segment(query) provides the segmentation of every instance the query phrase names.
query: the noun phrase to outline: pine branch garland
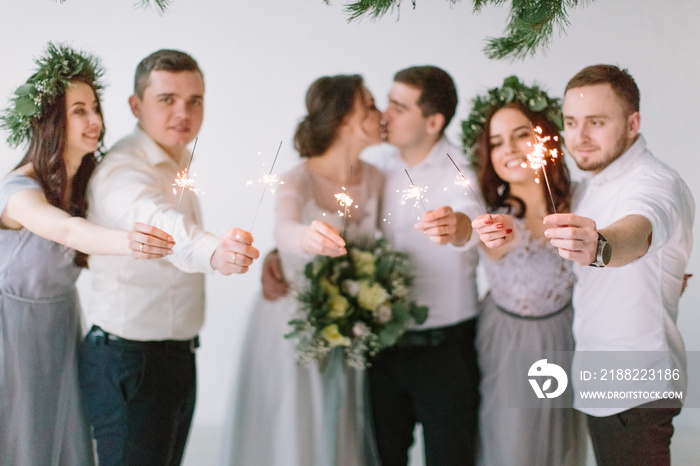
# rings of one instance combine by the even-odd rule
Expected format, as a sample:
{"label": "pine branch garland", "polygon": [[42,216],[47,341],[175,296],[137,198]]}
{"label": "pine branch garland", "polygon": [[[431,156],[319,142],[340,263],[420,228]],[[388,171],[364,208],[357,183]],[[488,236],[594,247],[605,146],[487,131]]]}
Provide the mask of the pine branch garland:
{"label": "pine branch garland", "polygon": [[[484,51],[489,58],[496,59],[522,59],[530,55],[534,55],[540,49],[545,50],[551,42],[551,38],[555,25],[561,34],[569,24],[566,9],[578,6],[587,0],[511,0],[511,9],[504,37],[488,38]],[[401,0],[356,0],[346,5],[345,11],[348,15],[349,22],[357,20],[364,16],[376,19],[401,6]],[[484,7],[488,5],[501,6],[509,0],[473,0],[473,13],[480,13]],[[413,8],[416,8],[416,0],[411,0]],[[462,0],[446,0],[452,4]],[[329,0],[323,2],[328,4]]]}
{"label": "pine branch garland", "polygon": [[[155,5],[161,14],[165,12],[170,5],[172,0],[140,0],[134,5],[140,7],[145,8],[152,4],[156,4]],[[54,0],[61,4],[66,3],[66,0]]]}

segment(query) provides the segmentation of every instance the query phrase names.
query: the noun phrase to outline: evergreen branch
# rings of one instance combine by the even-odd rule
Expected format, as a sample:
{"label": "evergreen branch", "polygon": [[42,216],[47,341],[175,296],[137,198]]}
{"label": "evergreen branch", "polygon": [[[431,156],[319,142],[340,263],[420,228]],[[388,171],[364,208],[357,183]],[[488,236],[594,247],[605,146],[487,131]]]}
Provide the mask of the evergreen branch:
{"label": "evergreen branch", "polygon": [[[506,58],[521,59],[529,55],[534,55],[538,49],[546,50],[551,40],[555,24],[561,34],[569,24],[566,11],[568,7],[578,6],[580,0],[513,0],[511,6],[511,13],[504,37],[488,39],[484,51],[489,58],[496,59],[502,59]],[[502,0],[493,0],[493,3],[502,3]]]}
{"label": "evergreen branch", "polygon": [[[161,13],[164,13],[170,5],[171,0],[139,0],[135,6],[137,5],[142,8],[146,8],[148,6],[152,3],[154,3]],[[53,0],[61,4],[65,4],[66,0]]]}
{"label": "evergreen branch", "polygon": [[[522,59],[529,55],[534,55],[539,49],[546,50],[551,41],[555,25],[561,34],[569,24],[566,10],[592,0],[511,0],[511,5],[508,23],[503,37],[488,38],[484,51],[489,58],[496,59],[510,58],[515,59]],[[345,11],[348,15],[348,21],[352,22],[366,16],[377,19],[401,5],[401,0],[354,0],[345,5]],[[473,13],[480,13],[486,5],[503,6],[509,0],[473,0]],[[446,0],[453,5],[462,0]],[[417,0],[411,0],[412,5],[415,10]],[[323,0],[325,4],[329,4],[331,0]]]}
{"label": "evergreen branch", "polygon": [[171,0],[139,0],[139,6],[142,8],[147,8],[150,4],[154,3],[159,10],[161,14],[166,12],[167,8],[170,6]]}
{"label": "evergreen branch", "polygon": [[[357,0],[351,3],[350,3],[345,6],[345,12],[349,15],[348,22],[351,22],[360,19],[361,16],[367,15],[373,19],[376,19],[384,15],[395,7],[399,8],[402,0]],[[411,0],[414,10],[416,5],[416,0]]]}

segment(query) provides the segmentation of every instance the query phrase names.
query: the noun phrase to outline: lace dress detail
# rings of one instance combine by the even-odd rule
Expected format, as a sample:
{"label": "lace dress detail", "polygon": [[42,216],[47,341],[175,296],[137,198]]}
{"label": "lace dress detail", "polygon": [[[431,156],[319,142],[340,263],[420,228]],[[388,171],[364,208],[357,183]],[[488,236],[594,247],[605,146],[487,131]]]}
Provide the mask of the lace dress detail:
{"label": "lace dress detail", "polygon": [[504,257],[499,260],[491,260],[480,249],[480,258],[489,280],[492,298],[498,306],[511,313],[527,317],[545,317],[560,310],[570,303],[575,279],[572,269],[572,262],[563,260],[559,255],[557,249],[551,246],[547,239],[532,238],[521,220],[515,218],[515,226],[520,235],[521,244],[512,250]]}

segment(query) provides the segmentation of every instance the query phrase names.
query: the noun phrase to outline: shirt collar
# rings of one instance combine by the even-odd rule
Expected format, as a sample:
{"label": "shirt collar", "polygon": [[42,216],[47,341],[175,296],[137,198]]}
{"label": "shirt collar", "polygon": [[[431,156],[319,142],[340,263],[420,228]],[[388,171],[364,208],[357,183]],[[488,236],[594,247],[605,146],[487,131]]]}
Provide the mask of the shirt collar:
{"label": "shirt collar", "polygon": [[189,160],[190,154],[188,150],[183,148],[179,155],[178,160],[174,160],[170,155],[147,134],[143,130],[137,123],[133,132],[134,138],[139,142],[141,146],[145,148],[146,156],[150,164],[154,166],[162,164],[176,163],[180,168],[184,168]]}
{"label": "shirt collar", "polygon": [[[434,165],[440,162],[442,158],[446,158],[446,154],[449,153],[452,146],[444,135],[434,144],[434,145],[426,157],[411,169],[417,169]],[[395,159],[400,162],[402,166],[407,166],[401,157],[400,151],[397,149],[394,153]],[[457,154],[449,154],[454,158]]]}
{"label": "shirt collar", "polygon": [[646,152],[646,141],[641,133],[637,139],[628,150],[602,170],[597,174],[587,174],[588,179],[590,184],[604,184],[611,180],[617,179],[632,169],[636,164],[638,160]]}

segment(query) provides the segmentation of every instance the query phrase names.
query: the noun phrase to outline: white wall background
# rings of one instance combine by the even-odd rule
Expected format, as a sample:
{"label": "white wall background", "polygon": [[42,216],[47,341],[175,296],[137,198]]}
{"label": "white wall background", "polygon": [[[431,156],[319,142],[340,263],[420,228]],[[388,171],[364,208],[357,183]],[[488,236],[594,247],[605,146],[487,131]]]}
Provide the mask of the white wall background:
{"label": "white wall background", "polygon": [[[434,64],[448,70],[456,81],[460,97],[459,111],[447,134],[459,142],[459,119],[466,117],[471,97],[501,83],[504,77],[516,73],[527,82],[538,81],[554,94],[560,94],[569,78],[585,65],[610,62],[630,69],[642,92],[642,130],[653,153],[683,174],[700,204],[700,159],[697,141],[700,63],[700,0],[597,0],[570,12],[570,27],[553,41],[547,53],[518,62],[490,61],[481,52],[486,37],[501,35],[507,15],[505,8],[488,8],[479,15],[472,14],[472,1],[466,0],[452,6],[445,0],[417,0],[416,10],[405,0],[399,12],[374,21],[347,24],[341,0],[327,6],[320,0],[175,0],[167,14],[132,7],[136,0],[67,0],[62,6],[50,0],[0,0],[0,98],[5,99],[29,76],[33,61],[48,40],[65,41],[99,55],[107,68],[108,85],[103,101],[109,145],[131,129],[135,121],[126,106],[136,64],[146,55],[160,48],[178,48],[194,55],[206,75],[205,119],[192,167],[205,194],[201,198],[207,227],[217,234],[232,226],[250,227],[261,192],[261,186],[245,187],[245,181],[264,174],[263,162],[269,165],[280,141],[284,141],[275,173],[282,173],[297,160],[291,139],[297,121],[304,114],[303,100],[306,87],[321,74],[361,73],[382,109],[395,71],[416,64]],[[218,427],[222,424],[251,299],[259,289],[259,264],[245,276],[209,277],[207,315],[199,355],[199,396],[193,434]],[[679,324],[689,350],[700,350],[700,254],[695,250],[688,270],[696,274],[681,302]],[[264,252],[271,249],[273,196],[265,196],[254,230],[257,247]],[[676,421],[677,433],[700,431],[700,412],[687,408]],[[5,174],[22,155],[0,144],[0,168]],[[84,297],[89,296],[89,272],[79,282]],[[700,245],[699,228],[695,230],[696,245]]]}

